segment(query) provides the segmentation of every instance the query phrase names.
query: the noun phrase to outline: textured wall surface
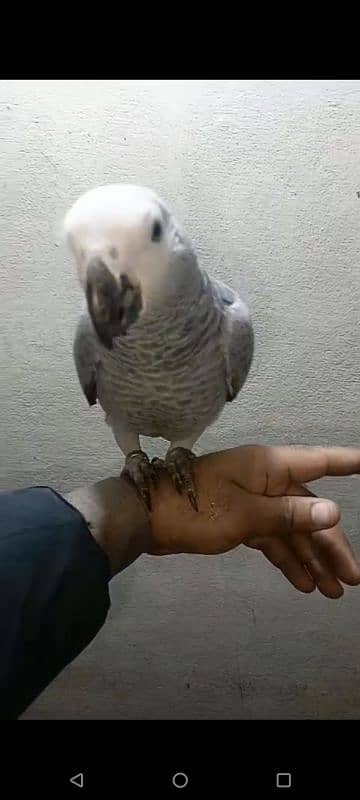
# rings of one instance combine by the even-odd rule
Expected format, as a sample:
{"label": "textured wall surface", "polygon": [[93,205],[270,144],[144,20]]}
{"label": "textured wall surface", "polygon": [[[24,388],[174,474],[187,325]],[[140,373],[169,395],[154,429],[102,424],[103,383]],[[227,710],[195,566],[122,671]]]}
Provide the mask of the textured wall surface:
{"label": "textured wall surface", "polygon": [[[360,228],[360,81],[132,82],[10,82],[0,84],[0,360],[0,489],[48,482],[61,491],[115,472],[121,467],[117,449],[99,411],[88,409],[78,386],[72,362],[72,336],[81,298],[73,266],[60,237],[62,216],[79,193],[96,184],[124,180],[150,185],[166,198],[189,229],[204,267],[245,292],[252,310],[257,337],[256,357],[250,379],[241,396],[199,442],[199,452],[249,441],[359,444],[360,279],[359,274]],[[143,558],[112,583],[113,606],[107,623],[92,645],[60,676],[25,715],[29,718],[163,718],[358,717],[360,713],[360,590],[349,590],[341,602],[297,594],[260,555],[242,549],[222,557]],[[325,482],[321,488],[342,503],[345,527],[360,554],[359,480]]]}

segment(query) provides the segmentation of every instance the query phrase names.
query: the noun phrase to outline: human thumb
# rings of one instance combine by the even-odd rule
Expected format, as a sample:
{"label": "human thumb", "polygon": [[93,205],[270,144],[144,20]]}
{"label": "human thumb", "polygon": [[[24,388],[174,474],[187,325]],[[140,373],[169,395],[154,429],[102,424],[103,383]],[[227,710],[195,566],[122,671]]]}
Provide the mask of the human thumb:
{"label": "human thumb", "polygon": [[263,496],[258,498],[255,504],[256,521],[255,525],[257,534],[288,533],[296,532],[301,533],[309,533],[334,527],[340,519],[340,508],[332,501],[310,497],[296,496],[268,497]]}

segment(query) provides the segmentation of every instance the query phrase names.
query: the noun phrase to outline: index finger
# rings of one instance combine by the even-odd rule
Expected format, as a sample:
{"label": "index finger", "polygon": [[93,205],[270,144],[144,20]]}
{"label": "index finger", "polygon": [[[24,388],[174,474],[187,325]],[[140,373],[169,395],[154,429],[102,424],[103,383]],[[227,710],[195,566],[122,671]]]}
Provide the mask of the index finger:
{"label": "index finger", "polygon": [[336,447],[332,448],[284,446],[268,448],[266,459],[270,468],[280,474],[287,475],[288,482],[304,483],[313,481],[326,476],[345,476],[360,473],[360,449],[356,448]]}

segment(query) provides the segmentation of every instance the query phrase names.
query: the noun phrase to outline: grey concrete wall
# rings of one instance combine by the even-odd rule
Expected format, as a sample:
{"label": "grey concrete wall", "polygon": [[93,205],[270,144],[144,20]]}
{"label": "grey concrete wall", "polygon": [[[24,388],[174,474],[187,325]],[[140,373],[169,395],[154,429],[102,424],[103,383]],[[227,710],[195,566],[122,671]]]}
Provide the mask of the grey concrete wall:
{"label": "grey concrete wall", "polygon": [[[0,489],[48,482],[61,491],[118,471],[121,460],[100,412],[88,409],[77,384],[71,356],[73,330],[81,298],[73,266],[61,240],[61,216],[78,194],[99,183],[124,180],[148,184],[166,197],[186,225],[197,246],[203,266],[245,291],[252,309],[257,336],[256,357],[251,377],[241,396],[201,440],[199,451],[252,441],[359,444],[359,373],[360,129],[360,81],[309,82],[35,82],[0,82],[0,334],[1,338],[0,429]],[[341,602],[297,594],[261,556],[243,549],[223,557],[143,558],[112,583],[112,609],[106,626],[85,653],[72,664],[28,711],[27,718],[205,718],[358,717],[360,713],[360,590],[349,590]],[[358,479],[323,483],[322,490],[341,502],[346,529],[360,554]]]}

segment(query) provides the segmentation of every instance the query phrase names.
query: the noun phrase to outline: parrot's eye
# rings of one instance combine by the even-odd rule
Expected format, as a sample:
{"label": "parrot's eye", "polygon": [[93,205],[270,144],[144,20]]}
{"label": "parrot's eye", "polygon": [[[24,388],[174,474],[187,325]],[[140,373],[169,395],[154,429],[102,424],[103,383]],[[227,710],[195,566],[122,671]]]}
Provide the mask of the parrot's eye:
{"label": "parrot's eye", "polygon": [[155,221],[153,225],[151,238],[153,242],[158,242],[161,240],[162,232],[162,227],[159,221]]}

